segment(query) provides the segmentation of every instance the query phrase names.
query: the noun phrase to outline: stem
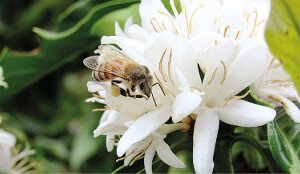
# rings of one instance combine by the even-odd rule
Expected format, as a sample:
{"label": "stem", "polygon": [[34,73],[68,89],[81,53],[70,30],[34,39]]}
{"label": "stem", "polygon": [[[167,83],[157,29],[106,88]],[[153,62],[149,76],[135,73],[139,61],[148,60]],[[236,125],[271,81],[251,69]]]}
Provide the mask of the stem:
{"label": "stem", "polygon": [[232,165],[231,150],[232,152],[233,139],[231,138],[227,139],[222,139],[216,143],[215,151],[214,156],[214,160],[215,164],[214,171],[217,173],[234,173],[234,170]]}
{"label": "stem", "polygon": [[258,141],[258,140],[246,134],[241,133],[238,133],[234,134],[234,143],[238,141],[243,141],[249,144],[257,150],[265,160],[265,162],[269,169],[271,173],[276,173],[276,171],[273,167],[271,161],[273,161],[273,159],[267,154],[265,150],[262,146]]}

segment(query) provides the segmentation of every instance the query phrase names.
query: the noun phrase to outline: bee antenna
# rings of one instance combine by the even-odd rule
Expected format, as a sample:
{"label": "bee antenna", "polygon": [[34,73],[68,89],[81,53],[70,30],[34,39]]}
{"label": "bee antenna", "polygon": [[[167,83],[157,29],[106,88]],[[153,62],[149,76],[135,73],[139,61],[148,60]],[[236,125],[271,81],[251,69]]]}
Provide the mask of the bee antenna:
{"label": "bee antenna", "polygon": [[165,97],[166,95],[160,83],[157,82],[152,85],[153,86],[158,85],[159,86],[161,90]]}
{"label": "bee antenna", "polygon": [[153,94],[151,90],[151,94],[155,105],[157,108],[157,104]]}

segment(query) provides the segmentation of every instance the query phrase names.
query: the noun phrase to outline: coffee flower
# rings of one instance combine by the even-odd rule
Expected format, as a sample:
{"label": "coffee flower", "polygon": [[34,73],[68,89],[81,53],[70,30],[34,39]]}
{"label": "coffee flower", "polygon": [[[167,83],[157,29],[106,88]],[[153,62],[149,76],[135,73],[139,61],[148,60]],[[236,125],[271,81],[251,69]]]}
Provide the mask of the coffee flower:
{"label": "coffee flower", "polygon": [[30,163],[28,163],[27,157],[35,153],[33,152],[35,151],[28,149],[30,148],[26,148],[20,152],[19,152],[15,149],[16,139],[14,135],[10,133],[0,129],[0,172],[3,172],[13,174],[23,173],[29,170],[33,167]]}
{"label": "coffee flower", "polygon": [[257,97],[265,101],[270,103],[273,107],[279,106],[283,106],[287,113],[296,123],[300,123],[300,109],[291,101],[300,102],[300,98],[290,78],[283,68],[280,61],[270,58],[270,62],[268,67],[266,69],[265,73],[251,86],[253,90]]}
{"label": "coffee flower", "polygon": [[4,86],[2,87],[7,88],[8,86],[8,85],[4,80],[3,72],[3,68],[1,66],[0,69],[0,86]]}
{"label": "coffee flower", "polygon": [[[138,144],[145,155],[147,173],[152,171],[147,167],[149,162],[147,152],[150,142],[154,142],[157,137],[165,137],[160,132],[170,118],[174,123],[181,124],[190,118],[195,119],[193,157],[194,166],[197,173],[211,173],[213,169],[213,156],[220,120],[228,124],[246,127],[254,127],[263,125],[273,120],[276,114],[273,109],[243,100],[249,93],[246,89],[263,76],[269,63],[269,52],[263,38],[263,29],[269,13],[269,1],[249,0],[242,1],[226,0],[222,1],[216,0],[181,0],[182,11],[180,12],[175,8],[174,1],[170,1],[172,13],[167,10],[160,0],[143,0],[140,5],[141,26],[133,23],[131,18],[126,21],[124,32],[116,22],[115,36],[104,36],[101,40],[101,44],[116,44],[129,57],[136,62],[149,68],[150,72],[154,79],[154,83],[159,83],[163,89],[153,85],[152,90],[157,106],[153,103],[152,99],[135,98],[120,96],[115,98],[111,94],[111,86],[109,82],[88,82],[89,91],[98,93],[87,101],[105,103],[113,116],[108,117],[107,110],[103,116],[105,121],[101,121],[98,128],[94,132],[95,136],[104,135],[108,137],[107,141],[110,151],[116,144],[118,157],[125,155],[125,160],[128,159],[128,153]],[[101,50],[96,50],[95,53],[101,54]],[[115,137],[119,137],[116,141],[112,141]],[[150,152],[158,151],[156,148]],[[175,160],[175,156],[169,155]],[[177,165],[171,166],[183,167]]]}

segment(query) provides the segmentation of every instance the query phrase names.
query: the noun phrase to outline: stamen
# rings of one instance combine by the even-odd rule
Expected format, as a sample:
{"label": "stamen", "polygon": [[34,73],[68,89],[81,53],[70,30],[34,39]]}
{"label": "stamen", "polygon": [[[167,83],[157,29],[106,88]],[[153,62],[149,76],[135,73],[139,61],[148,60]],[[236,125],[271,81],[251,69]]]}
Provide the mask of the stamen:
{"label": "stamen", "polygon": [[99,95],[95,94],[93,94],[93,98],[94,97],[101,99],[105,99],[105,98]]}
{"label": "stamen", "polygon": [[237,40],[240,34],[240,31],[238,30],[236,35],[235,40]]}
{"label": "stamen", "polygon": [[227,99],[221,107],[223,108],[224,107],[232,100],[240,100],[246,97],[251,91],[252,90],[248,90],[246,93],[241,96],[234,96],[229,99]]}
{"label": "stamen", "polygon": [[281,86],[292,86],[292,82],[287,80],[283,80],[275,79],[273,80],[268,80],[267,83],[282,83]]}
{"label": "stamen", "polygon": [[174,23],[173,18],[171,15],[166,13],[159,10],[158,11],[158,12],[166,16],[166,18],[167,16],[170,21],[171,21],[173,29],[176,35],[178,36],[178,30]]}
{"label": "stamen", "polygon": [[189,25],[189,29],[188,27],[189,30],[188,31],[191,35],[192,31],[192,21],[195,14],[200,8],[204,7],[203,3],[202,5],[201,5],[194,10],[190,18]]}
{"label": "stamen", "polygon": [[253,13],[255,14],[255,18],[254,23],[250,36],[252,38],[254,34],[255,29],[257,24],[258,12],[256,8],[255,11]]}
{"label": "stamen", "polygon": [[225,30],[224,28],[223,37],[225,38],[227,34],[228,30],[230,27],[231,26],[226,26]]}
{"label": "stamen", "polygon": [[288,105],[279,98],[277,96],[271,95],[270,94],[269,98],[275,101],[280,103],[285,109],[288,109],[289,108]]}
{"label": "stamen", "polygon": [[92,112],[100,112],[108,110],[107,108],[96,108],[98,109],[93,109]]}
{"label": "stamen", "polygon": [[223,67],[223,77],[220,84],[223,85],[227,75],[227,72],[225,64],[222,60],[221,62]]}
{"label": "stamen", "polygon": [[184,11],[186,23],[187,30],[188,34],[188,39],[190,37],[189,28],[189,23],[187,13],[187,11],[185,7]]}
{"label": "stamen", "polygon": [[118,162],[123,160],[127,157],[122,157],[118,158],[115,162]]}
{"label": "stamen", "polygon": [[165,25],[164,21],[162,21],[162,25],[164,30],[167,31],[167,29]]}
{"label": "stamen", "polygon": [[[152,18],[151,17],[150,22],[153,28],[157,33],[161,31],[163,31],[156,18]],[[156,27],[154,23],[154,21],[156,23]]]}
{"label": "stamen", "polygon": [[213,81],[215,77],[216,73],[217,69],[218,71],[218,66],[214,71],[211,78],[208,83],[209,86]]}
{"label": "stamen", "polygon": [[159,64],[159,69],[160,73],[162,76],[164,81],[167,82],[165,75],[163,71],[163,64],[162,66],[163,59],[167,50],[168,49],[165,49],[161,57]]}
{"label": "stamen", "polygon": [[171,71],[172,57],[172,48],[171,48],[169,57],[168,66],[168,75],[171,82],[175,87],[175,84],[173,80],[173,75],[172,77]]}

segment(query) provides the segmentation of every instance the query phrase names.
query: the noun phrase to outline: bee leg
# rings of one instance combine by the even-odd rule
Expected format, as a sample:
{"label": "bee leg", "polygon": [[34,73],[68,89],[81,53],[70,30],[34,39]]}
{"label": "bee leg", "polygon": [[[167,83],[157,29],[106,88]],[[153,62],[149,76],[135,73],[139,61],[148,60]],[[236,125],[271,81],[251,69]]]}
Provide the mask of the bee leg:
{"label": "bee leg", "polygon": [[[164,95],[165,97],[166,95],[160,83],[156,82],[158,83],[155,83],[151,86],[159,85],[160,88]],[[153,95],[153,94],[152,93],[152,95]]]}
{"label": "bee leg", "polygon": [[111,83],[113,85],[117,85],[122,83],[122,81],[118,80],[112,80]]}

